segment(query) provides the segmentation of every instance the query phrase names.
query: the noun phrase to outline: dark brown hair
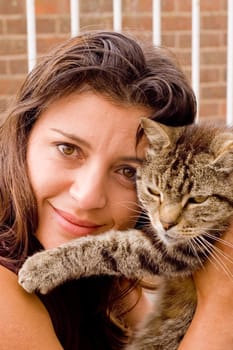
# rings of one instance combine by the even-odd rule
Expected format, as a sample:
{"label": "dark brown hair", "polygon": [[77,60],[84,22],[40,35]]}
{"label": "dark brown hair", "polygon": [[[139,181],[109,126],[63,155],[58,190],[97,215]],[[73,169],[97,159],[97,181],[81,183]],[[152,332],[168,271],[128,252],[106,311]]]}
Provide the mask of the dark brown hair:
{"label": "dark brown hair", "polygon": [[2,124],[0,130],[0,154],[1,158],[0,191],[0,263],[17,272],[23,261],[33,249],[33,234],[36,230],[38,222],[36,204],[27,175],[26,160],[26,153],[28,138],[33,125],[50,103],[68,94],[80,92],[90,89],[109,98],[116,103],[147,107],[152,111],[151,118],[168,125],[183,125],[193,123],[196,111],[196,104],[194,94],[184,75],[169,52],[165,49],[138,44],[137,41],[126,35],[114,32],[86,32],[63,43],[43,58],[27,77],[18,94],[12,110]]}

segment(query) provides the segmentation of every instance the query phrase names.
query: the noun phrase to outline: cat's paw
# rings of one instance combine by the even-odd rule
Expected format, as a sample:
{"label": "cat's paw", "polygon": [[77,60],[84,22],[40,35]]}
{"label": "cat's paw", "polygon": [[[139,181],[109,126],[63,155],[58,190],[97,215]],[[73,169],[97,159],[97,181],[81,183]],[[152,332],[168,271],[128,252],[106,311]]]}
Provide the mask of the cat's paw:
{"label": "cat's paw", "polygon": [[59,275],[59,266],[55,266],[55,263],[52,256],[51,256],[46,252],[40,252],[28,258],[23,265],[18,274],[18,282],[27,292],[31,293],[37,291],[43,294],[47,293],[62,282]]}

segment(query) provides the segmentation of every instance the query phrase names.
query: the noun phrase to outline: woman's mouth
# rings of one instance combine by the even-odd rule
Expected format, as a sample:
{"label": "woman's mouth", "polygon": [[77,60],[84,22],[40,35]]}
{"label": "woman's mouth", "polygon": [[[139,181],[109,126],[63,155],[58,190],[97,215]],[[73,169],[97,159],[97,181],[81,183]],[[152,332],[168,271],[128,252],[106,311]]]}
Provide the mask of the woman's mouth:
{"label": "woman's mouth", "polygon": [[88,221],[79,219],[75,216],[74,215],[59,209],[57,209],[53,207],[55,215],[55,218],[59,224],[66,232],[78,237],[84,236],[90,234],[96,233],[97,229],[99,232],[99,230],[102,225],[98,225],[95,223]]}

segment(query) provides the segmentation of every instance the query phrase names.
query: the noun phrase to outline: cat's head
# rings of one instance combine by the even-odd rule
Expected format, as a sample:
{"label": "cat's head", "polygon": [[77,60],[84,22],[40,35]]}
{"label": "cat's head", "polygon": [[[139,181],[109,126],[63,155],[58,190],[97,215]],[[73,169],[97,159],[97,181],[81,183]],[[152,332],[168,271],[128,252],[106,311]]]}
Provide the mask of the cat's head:
{"label": "cat's head", "polygon": [[187,246],[191,249],[195,245],[201,248],[205,240],[212,242],[214,237],[219,236],[227,227],[233,214],[233,134],[230,130],[201,125],[192,125],[184,127],[170,127],[160,124],[149,119],[142,119],[142,125],[150,145],[145,163],[139,170],[137,184],[138,196],[149,217],[156,236],[169,248],[173,249],[179,245]]}

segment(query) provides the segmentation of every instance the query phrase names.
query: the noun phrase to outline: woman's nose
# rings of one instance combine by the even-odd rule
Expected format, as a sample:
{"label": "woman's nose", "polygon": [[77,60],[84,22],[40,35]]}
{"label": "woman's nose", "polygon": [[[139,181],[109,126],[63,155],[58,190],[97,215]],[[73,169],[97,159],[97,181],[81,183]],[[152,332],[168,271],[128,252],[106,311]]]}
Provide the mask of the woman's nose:
{"label": "woman's nose", "polygon": [[77,203],[78,208],[85,210],[97,209],[104,208],[107,202],[106,183],[104,175],[103,175],[95,169],[85,169],[88,171],[78,171],[70,188],[70,194]]}

